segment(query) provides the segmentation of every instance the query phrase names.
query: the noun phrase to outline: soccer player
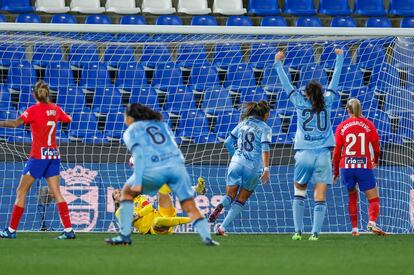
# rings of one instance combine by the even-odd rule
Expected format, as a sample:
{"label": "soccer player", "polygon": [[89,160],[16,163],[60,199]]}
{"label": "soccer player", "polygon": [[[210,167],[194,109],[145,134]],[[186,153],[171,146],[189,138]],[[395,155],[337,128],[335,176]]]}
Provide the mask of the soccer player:
{"label": "soccer player", "polygon": [[70,123],[73,119],[68,115],[58,106],[50,102],[49,95],[49,89],[46,83],[42,81],[38,81],[35,85],[34,90],[34,98],[38,103],[28,108],[17,120],[0,121],[0,127],[16,128],[24,124],[30,124],[32,135],[32,147],[30,152],[30,156],[22,172],[20,183],[16,191],[17,194],[9,227],[0,232],[0,238],[16,238],[16,231],[24,211],[27,193],[36,179],[45,178],[48,184],[50,192],[54,194],[54,198],[58,208],[61,221],[64,227],[64,232],[56,238],[61,239],[74,239],[76,237],[71,224],[68,206],[60,192],[60,155],[56,141],[56,129],[59,121],[66,123]]}
{"label": "soccer player", "polygon": [[[260,182],[265,183],[269,182],[269,162],[270,150],[269,146],[272,136],[271,129],[265,122],[269,117],[270,108],[265,100],[258,102],[252,102],[244,104],[244,112],[241,118],[241,122],[232,130],[229,136],[225,141],[225,145],[232,157],[227,173],[226,184],[226,194],[211,214],[209,218],[209,222],[215,222],[224,208],[231,206],[222,224],[216,228],[216,234],[226,236],[226,228],[242,211],[245,204]],[[237,143],[237,151],[234,145]]]}
{"label": "soccer player", "polygon": [[123,139],[127,147],[132,154],[135,163],[142,163],[142,165],[135,165],[133,174],[127,181],[122,190],[119,215],[120,227],[120,233],[118,236],[104,240],[109,244],[114,245],[130,245],[134,207],[133,202],[134,198],[142,194],[144,190],[148,194],[156,192],[160,187],[166,183],[171,190],[175,193],[180,201],[182,208],[188,215],[193,222],[193,227],[198,231],[204,244],[209,245],[220,245],[212,239],[209,230],[207,222],[201,213],[197,208],[194,199],[194,192],[191,186],[191,181],[186,169],[183,155],[175,142],[173,134],[165,122],[162,121],[162,115],[158,112],[138,103],[134,103],[127,106],[125,114],[125,122],[128,127],[123,136]]}
{"label": "soccer player", "polygon": [[332,185],[332,169],[330,152],[329,148],[334,147],[334,137],[330,120],[330,111],[332,103],[337,93],[336,91],[341,73],[343,62],[343,51],[340,49],[335,49],[336,57],[336,62],[332,79],[327,90],[324,92],[321,84],[317,80],[312,80],[307,83],[304,93],[293,88],[282,66],[281,61],[284,57],[284,52],[278,52],[275,57],[276,62],[275,67],[284,89],[295,107],[298,120],[298,125],[295,137],[294,147],[295,151],[294,185],[293,214],[295,233],[292,237],[293,240],[301,240],[303,229],[304,201],[306,197],[308,183],[314,183],[314,197],[315,203],[312,233],[309,239],[314,241],[318,240],[325,216],[326,210],[326,193],[328,185]]}
{"label": "soccer player", "polygon": [[[134,216],[133,225],[138,232],[142,234],[172,234],[175,226],[191,222],[191,219],[187,217],[177,217],[176,210],[173,205],[172,200],[169,194],[171,191],[167,185],[163,185],[158,192],[158,209],[155,210],[145,195],[139,195],[134,200]],[[118,205],[121,197],[121,189],[116,189],[113,193],[113,198],[116,206]],[[119,220],[119,208],[116,212],[116,216]]]}
{"label": "soccer player", "polygon": [[[357,183],[360,191],[364,192],[369,202],[369,221],[367,227],[368,230],[377,235],[386,235],[384,231],[379,228],[376,223],[380,210],[380,205],[378,191],[376,187],[376,181],[374,176],[373,169],[377,167],[380,154],[379,136],[373,123],[362,115],[361,105],[358,99],[352,98],[347,103],[346,108],[350,117],[341,123],[337,128],[335,133],[336,145],[333,156],[334,162],[334,182],[338,179],[340,174],[342,182],[347,187],[349,198],[349,203],[348,207],[352,228],[352,236],[359,236],[358,227],[358,190],[356,185]],[[374,150],[372,155],[371,148]]]}

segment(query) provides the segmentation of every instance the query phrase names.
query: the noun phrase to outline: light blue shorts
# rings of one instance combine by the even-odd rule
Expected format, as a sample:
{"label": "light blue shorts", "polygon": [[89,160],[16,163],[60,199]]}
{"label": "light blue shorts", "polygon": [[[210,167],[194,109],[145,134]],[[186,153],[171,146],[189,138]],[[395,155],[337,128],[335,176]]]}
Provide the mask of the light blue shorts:
{"label": "light blue shorts", "polygon": [[[194,191],[192,187],[192,182],[184,165],[180,165],[182,164],[172,167],[160,167],[155,169],[145,170],[144,171],[142,182],[142,194],[152,195],[156,194],[162,185],[167,184],[169,187],[178,198],[180,202],[193,198],[194,198]],[[127,180],[126,184],[132,187],[138,185],[137,183],[135,173]]]}
{"label": "light blue shorts", "polygon": [[314,149],[302,150],[296,151],[295,158],[294,181],[300,184],[306,184],[311,183],[315,184],[320,183],[324,183],[330,185],[333,181],[331,156],[329,148]]}
{"label": "light blue shorts", "polygon": [[239,186],[249,191],[254,191],[260,182],[261,172],[256,168],[250,168],[239,163],[235,162],[231,162],[228,169],[226,182],[228,186]]}

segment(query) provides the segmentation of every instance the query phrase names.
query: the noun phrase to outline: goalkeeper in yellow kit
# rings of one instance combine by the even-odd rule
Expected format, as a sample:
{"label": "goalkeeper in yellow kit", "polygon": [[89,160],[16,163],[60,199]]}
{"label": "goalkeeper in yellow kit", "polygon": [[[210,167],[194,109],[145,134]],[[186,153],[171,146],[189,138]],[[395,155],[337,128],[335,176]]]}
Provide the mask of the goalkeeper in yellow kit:
{"label": "goalkeeper in yellow kit", "polygon": [[[171,192],[170,188],[165,184],[158,190],[158,209],[154,208],[145,195],[139,195],[134,200],[134,215],[133,226],[140,234],[172,234],[175,226],[191,222],[190,217],[177,217],[175,208],[174,208],[172,200],[169,193]],[[121,195],[121,189],[115,189],[112,196],[117,210],[115,214],[118,220],[119,218],[119,211],[118,206]],[[205,194],[205,183],[204,179],[200,177],[197,184],[194,189],[197,194]]]}

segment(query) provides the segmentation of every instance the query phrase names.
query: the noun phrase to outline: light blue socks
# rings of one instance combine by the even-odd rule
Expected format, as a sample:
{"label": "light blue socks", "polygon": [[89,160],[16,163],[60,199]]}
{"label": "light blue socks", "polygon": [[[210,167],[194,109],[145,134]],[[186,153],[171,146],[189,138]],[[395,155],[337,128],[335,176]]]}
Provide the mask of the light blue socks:
{"label": "light blue socks", "polygon": [[119,220],[120,224],[120,233],[124,236],[128,236],[130,235],[132,230],[133,212],[134,208],[133,201],[127,200],[129,201],[121,201],[120,204],[120,216]]}
{"label": "light blue socks", "polygon": [[305,197],[301,196],[295,196],[293,200],[292,211],[293,209],[293,216],[294,222],[295,232],[300,233],[302,233],[304,228],[303,221],[304,212],[305,204]]}
{"label": "light blue socks", "polygon": [[314,217],[313,224],[312,233],[317,235],[320,233],[324,220],[326,212],[326,207],[327,209],[326,202],[324,201],[317,201],[316,203],[315,201],[314,213]]}

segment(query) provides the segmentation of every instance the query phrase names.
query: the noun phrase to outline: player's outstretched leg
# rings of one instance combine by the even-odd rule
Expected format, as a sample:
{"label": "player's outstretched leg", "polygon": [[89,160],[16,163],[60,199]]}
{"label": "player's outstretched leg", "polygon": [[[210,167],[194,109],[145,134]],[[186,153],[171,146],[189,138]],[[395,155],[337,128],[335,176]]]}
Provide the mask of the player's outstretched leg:
{"label": "player's outstretched leg", "polygon": [[244,206],[244,203],[239,201],[237,201],[233,203],[224,220],[222,224],[218,227],[217,226],[216,233],[217,235],[226,236],[227,236],[226,231],[226,227],[236,219],[242,211]]}
{"label": "player's outstretched leg", "polygon": [[230,196],[226,195],[224,196],[223,196],[220,202],[212,212],[209,217],[208,222],[213,223],[218,219],[223,209],[228,207],[232,202],[232,200]]}

